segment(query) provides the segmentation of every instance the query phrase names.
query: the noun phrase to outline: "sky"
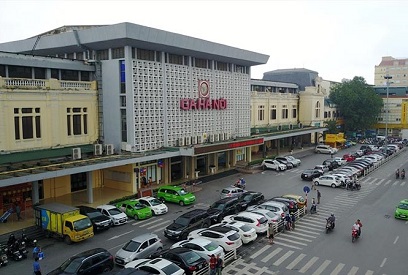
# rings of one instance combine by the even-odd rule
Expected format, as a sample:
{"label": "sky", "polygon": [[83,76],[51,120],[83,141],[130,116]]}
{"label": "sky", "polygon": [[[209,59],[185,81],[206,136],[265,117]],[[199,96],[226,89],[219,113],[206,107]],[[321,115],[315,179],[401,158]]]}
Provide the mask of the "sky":
{"label": "sky", "polygon": [[271,56],[267,64],[253,67],[251,77],[255,79],[262,79],[263,73],[278,69],[305,68],[316,71],[322,79],[340,82],[343,79],[351,79],[355,76],[363,76],[368,84],[374,84],[374,67],[380,63],[383,56],[391,56],[395,58],[408,58],[408,20],[406,14],[408,10],[408,1],[372,1],[349,0],[337,1],[333,0],[319,1],[303,0],[289,1],[206,0],[160,1],[152,0],[148,1],[130,0],[125,1],[83,0],[64,1],[60,0],[0,0],[0,43],[25,39],[65,25],[87,25],[112,24],[128,22],[173,32],[264,54]]}

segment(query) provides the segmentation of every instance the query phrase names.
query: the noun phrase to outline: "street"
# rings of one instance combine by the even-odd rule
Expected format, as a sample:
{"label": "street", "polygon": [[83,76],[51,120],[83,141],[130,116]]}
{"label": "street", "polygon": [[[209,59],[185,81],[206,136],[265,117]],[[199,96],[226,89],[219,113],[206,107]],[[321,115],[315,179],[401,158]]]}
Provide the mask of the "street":
{"label": "street", "polygon": [[[254,243],[244,246],[238,250],[238,259],[224,269],[223,274],[309,274],[313,275],[326,274],[334,275],[339,274],[377,274],[398,275],[407,273],[406,252],[408,245],[407,230],[408,222],[394,219],[395,206],[401,199],[408,198],[408,180],[395,179],[394,173],[397,168],[408,168],[407,159],[408,151],[406,150],[367,176],[360,179],[363,188],[358,191],[350,191],[340,188],[321,186],[317,187],[322,194],[321,202],[317,207],[317,213],[312,215],[308,214],[296,222],[296,230],[275,235],[275,244],[270,245],[262,234]],[[112,228],[107,231],[96,234],[94,238],[81,243],[69,245],[55,239],[45,239],[40,241],[46,258],[40,262],[44,275],[54,269],[72,255],[96,247],[107,248],[114,256],[120,247],[133,237],[143,233],[150,232],[158,234],[167,249],[174,242],[164,238],[163,229],[181,214],[193,208],[205,208],[218,199],[221,189],[234,183],[238,177],[245,177],[248,189],[262,192],[266,198],[288,194],[304,195],[303,186],[311,186],[311,182],[299,179],[302,171],[321,163],[331,155],[316,154],[302,158],[302,163],[300,167],[279,173],[269,170],[254,174],[238,174],[201,185],[203,189],[196,193],[197,201],[194,206],[183,207],[169,203],[169,213],[142,221],[131,220],[125,225]],[[1,274],[25,274],[32,270],[32,261],[30,258],[21,262],[10,262],[8,266],[0,268]],[[361,237],[353,244],[351,240],[351,228],[356,219],[360,219],[363,225]],[[327,235],[325,229],[326,219],[333,212],[336,217],[336,228]],[[340,151],[337,156],[357,150],[359,145]],[[312,191],[308,198],[316,197],[316,191]]]}

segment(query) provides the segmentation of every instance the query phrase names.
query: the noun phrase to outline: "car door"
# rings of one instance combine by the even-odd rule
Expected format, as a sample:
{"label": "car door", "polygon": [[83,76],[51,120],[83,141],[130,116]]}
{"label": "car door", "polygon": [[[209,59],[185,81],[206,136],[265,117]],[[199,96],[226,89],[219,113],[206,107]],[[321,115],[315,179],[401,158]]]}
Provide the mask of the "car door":
{"label": "car door", "polygon": [[151,206],[147,200],[143,199],[138,199],[140,203],[150,208]]}
{"label": "car door", "polygon": [[137,258],[139,259],[148,258],[150,255],[148,247],[149,247],[148,240],[147,240],[142,243],[137,251]]}
{"label": "car door", "polygon": [[170,253],[166,253],[166,254],[165,258],[169,260],[174,263],[182,269],[185,269],[185,265],[181,258],[176,254]]}
{"label": "car door", "polygon": [[152,239],[149,239],[148,243],[148,247],[149,248],[145,249],[149,251],[149,255],[151,255],[155,253],[159,250],[160,246],[159,247],[158,242],[159,240],[155,238],[150,238]]}
{"label": "car door", "polygon": [[128,204],[126,204],[126,213],[127,215],[132,217],[136,214],[136,210],[134,209],[132,205]]}
{"label": "car door", "polygon": [[92,275],[96,273],[92,273],[92,257],[85,259],[82,263],[78,270],[78,275]]}

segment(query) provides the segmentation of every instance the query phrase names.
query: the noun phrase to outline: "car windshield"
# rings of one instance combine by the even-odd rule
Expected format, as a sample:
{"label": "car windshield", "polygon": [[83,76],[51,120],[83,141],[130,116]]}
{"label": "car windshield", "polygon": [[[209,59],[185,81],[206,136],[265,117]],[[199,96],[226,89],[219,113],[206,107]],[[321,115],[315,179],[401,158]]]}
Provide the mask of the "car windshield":
{"label": "car windshield", "polygon": [[145,208],[146,206],[140,203],[137,203],[133,205],[133,208],[137,210],[139,210]]}
{"label": "car windshield", "polygon": [[115,208],[111,209],[108,210],[108,211],[110,215],[117,215],[122,213],[119,209]]}
{"label": "car windshield", "polygon": [[99,212],[95,212],[97,211],[93,212],[90,212],[86,213],[89,218],[95,218],[100,216],[104,216]]}
{"label": "car windshield", "polygon": [[152,206],[162,205],[161,204],[163,203],[157,199],[152,199],[150,200],[149,201]]}
{"label": "car windshield", "polygon": [[218,245],[215,243],[211,241],[211,242],[204,246],[204,248],[208,251],[212,251],[218,248]]}
{"label": "car windshield", "polygon": [[302,173],[312,173],[314,171],[310,169],[311,170],[306,170]]}
{"label": "car windshield", "polygon": [[227,237],[230,241],[234,241],[240,239],[240,235],[237,233],[235,233]]}
{"label": "car windshield", "polygon": [[182,196],[189,194],[188,193],[186,190],[182,189],[181,188],[178,192],[179,195]]}
{"label": "car windshield", "polygon": [[220,203],[216,202],[211,206],[212,209],[223,210],[225,208],[225,204],[224,203]]}
{"label": "car windshield", "polygon": [[245,224],[241,226],[240,225],[240,229],[245,232],[251,231],[252,229],[253,228]]}
{"label": "car windshield", "polygon": [[132,240],[128,242],[123,248],[123,250],[130,252],[135,252],[139,248],[141,244],[138,242],[132,241]]}
{"label": "car windshield", "polygon": [[408,204],[402,203],[400,203],[398,207],[399,209],[408,210]]}
{"label": "car windshield", "polygon": [[189,223],[189,219],[182,217],[177,218],[174,222],[175,223],[183,226],[187,226]]}
{"label": "car windshield", "polygon": [[230,191],[227,189],[223,189],[221,192],[221,193],[226,194],[228,194]]}
{"label": "car windshield", "polygon": [[[162,272],[163,272],[167,275],[171,275],[177,273],[180,269],[176,264],[172,263],[170,263],[170,264],[162,268]],[[151,270],[147,270],[150,272],[151,272]]]}
{"label": "car windshield", "polygon": [[62,264],[60,268],[66,273],[68,274],[72,274],[76,273],[80,266],[81,266],[83,258],[76,258],[72,260],[70,259],[69,259]]}
{"label": "car windshield", "polygon": [[74,230],[77,231],[81,231],[88,228],[92,226],[90,219],[88,217],[83,219],[82,219],[74,222]]}
{"label": "car windshield", "polygon": [[189,265],[197,261],[201,258],[196,252],[192,251],[187,251],[183,253],[181,253],[181,256]]}

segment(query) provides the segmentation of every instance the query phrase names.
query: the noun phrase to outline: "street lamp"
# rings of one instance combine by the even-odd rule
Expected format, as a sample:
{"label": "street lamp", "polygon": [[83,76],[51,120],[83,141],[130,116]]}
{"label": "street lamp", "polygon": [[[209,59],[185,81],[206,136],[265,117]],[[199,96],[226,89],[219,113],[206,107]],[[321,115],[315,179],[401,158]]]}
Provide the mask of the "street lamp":
{"label": "street lamp", "polygon": [[385,134],[385,144],[387,144],[388,134],[388,128],[389,110],[389,101],[388,103],[389,97],[389,87],[390,81],[388,80],[392,79],[392,76],[391,76],[387,74],[387,75],[384,76],[384,79],[386,79],[386,105],[385,112],[386,110],[386,115]]}

